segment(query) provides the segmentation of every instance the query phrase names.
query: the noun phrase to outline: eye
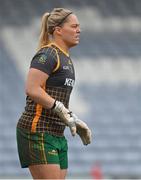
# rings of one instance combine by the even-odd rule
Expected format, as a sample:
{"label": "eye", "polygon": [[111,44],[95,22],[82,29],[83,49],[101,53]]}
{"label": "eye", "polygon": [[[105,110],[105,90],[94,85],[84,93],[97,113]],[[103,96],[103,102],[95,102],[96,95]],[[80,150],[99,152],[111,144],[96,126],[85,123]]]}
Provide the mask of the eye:
{"label": "eye", "polygon": [[74,24],[70,27],[75,28],[79,27],[80,29],[80,25],[78,24]]}
{"label": "eye", "polygon": [[75,28],[77,27],[77,25],[73,25],[70,27]]}

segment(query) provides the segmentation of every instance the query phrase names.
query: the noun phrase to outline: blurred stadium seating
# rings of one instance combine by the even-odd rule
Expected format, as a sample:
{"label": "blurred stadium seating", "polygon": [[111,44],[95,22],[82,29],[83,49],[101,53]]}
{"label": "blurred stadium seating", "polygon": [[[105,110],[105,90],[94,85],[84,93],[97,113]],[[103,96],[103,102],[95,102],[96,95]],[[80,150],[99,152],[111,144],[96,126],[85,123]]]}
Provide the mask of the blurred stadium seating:
{"label": "blurred stadium seating", "polygon": [[82,29],[80,45],[72,49],[71,53],[76,69],[76,85],[72,94],[71,104],[72,110],[76,112],[82,119],[86,121],[91,128],[93,133],[93,140],[91,145],[84,147],[78,138],[72,138],[67,130],[66,133],[69,143],[69,168],[68,177],[73,178],[90,178],[92,169],[97,163],[99,164],[104,178],[141,178],[141,120],[140,122],[141,114],[141,41],[141,1],[137,0],[95,0],[91,1],[87,0],[83,1],[79,0],[65,1],[57,0],[47,1],[33,0],[35,1],[23,0],[0,0],[0,129],[0,177],[30,177],[28,170],[20,168],[16,146],[16,124],[25,104],[24,86],[24,82],[30,61],[35,52],[37,46],[40,24],[41,15],[46,11],[50,11],[53,7],[64,7],[72,9],[78,16]]}

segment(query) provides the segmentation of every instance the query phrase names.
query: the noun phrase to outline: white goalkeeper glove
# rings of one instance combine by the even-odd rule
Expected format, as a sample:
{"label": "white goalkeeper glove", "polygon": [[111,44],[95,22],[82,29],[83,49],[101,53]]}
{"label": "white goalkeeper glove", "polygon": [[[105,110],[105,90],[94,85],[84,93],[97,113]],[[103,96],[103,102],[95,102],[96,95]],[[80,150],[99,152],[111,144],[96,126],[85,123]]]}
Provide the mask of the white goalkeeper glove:
{"label": "white goalkeeper glove", "polygon": [[57,112],[57,114],[66,125],[69,126],[72,136],[75,136],[76,134],[76,128],[75,119],[72,115],[72,112],[70,111],[66,108],[65,107],[62,102],[58,101],[55,101],[54,105],[52,109],[56,114]]}
{"label": "white goalkeeper glove", "polygon": [[91,142],[92,136],[91,138],[92,134],[91,131],[87,125],[86,123],[79,119],[78,118],[75,114],[73,114],[71,115],[75,118],[76,130],[77,128],[77,133],[80,137],[84,145],[87,145],[91,143]]}

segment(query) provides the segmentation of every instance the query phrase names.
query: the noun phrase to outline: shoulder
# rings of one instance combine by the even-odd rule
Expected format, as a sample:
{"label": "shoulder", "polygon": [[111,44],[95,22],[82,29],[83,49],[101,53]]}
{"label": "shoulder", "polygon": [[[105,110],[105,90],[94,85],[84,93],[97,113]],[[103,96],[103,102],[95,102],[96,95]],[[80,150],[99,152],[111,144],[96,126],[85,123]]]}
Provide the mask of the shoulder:
{"label": "shoulder", "polygon": [[49,75],[56,70],[56,67],[58,67],[58,58],[55,50],[53,49],[55,48],[49,47],[45,47],[41,49],[35,54],[35,55],[32,59],[30,66],[30,68],[35,68],[40,70],[48,74]]}
{"label": "shoulder", "polygon": [[53,58],[54,56],[54,59],[57,55],[56,49],[52,47],[44,47],[40,49],[40,51],[39,49],[35,55],[36,56],[41,55],[47,57],[52,57]]}

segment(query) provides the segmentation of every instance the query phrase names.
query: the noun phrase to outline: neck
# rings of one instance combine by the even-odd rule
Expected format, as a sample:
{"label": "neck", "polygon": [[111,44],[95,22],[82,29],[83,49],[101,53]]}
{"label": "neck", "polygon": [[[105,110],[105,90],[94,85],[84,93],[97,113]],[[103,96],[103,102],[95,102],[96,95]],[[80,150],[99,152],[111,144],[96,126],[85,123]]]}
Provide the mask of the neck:
{"label": "neck", "polygon": [[52,43],[54,43],[60,47],[60,49],[62,49],[65,53],[69,55],[69,47],[64,43],[65,42],[60,39],[54,39],[53,38]]}

